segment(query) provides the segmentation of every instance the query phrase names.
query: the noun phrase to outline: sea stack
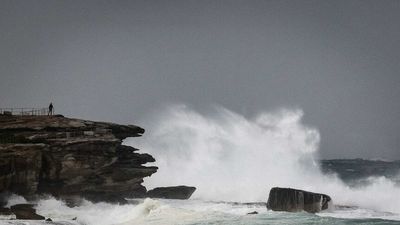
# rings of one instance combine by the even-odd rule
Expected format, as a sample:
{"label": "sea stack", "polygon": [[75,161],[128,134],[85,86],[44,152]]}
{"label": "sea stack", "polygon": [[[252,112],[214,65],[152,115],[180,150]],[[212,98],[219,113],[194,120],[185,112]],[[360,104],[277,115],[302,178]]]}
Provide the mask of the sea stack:
{"label": "sea stack", "polygon": [[132,125],[125,125],[68,118],[61,116],[26,116],[0,115],[0,192],[12,192],[28,198],[35,195],[44,193],[63,198],[70,199],[82,197],[95,201],[121,202],[124,197],[145,197],[146,189],[142,184],[144,177],[150,176],[158,170],[156,166],[142,166],[148,162],[156,161],[151,155],[138,153],[136,148],[122,145],[122,140],[128,137],[138,137],[144,133],[144,128]]}
{"label": "sea stack", "polygon": [[283,188],[275,187],[270,190],[268,201],[267,204],[267,208],[274,211],[280,211],[295,212],[304,211],[308,212],[313,213],[319,212],[328,208],[328,204],[331,200],[330,196],[323,194],[310,192],[302,190],[287,188]]}

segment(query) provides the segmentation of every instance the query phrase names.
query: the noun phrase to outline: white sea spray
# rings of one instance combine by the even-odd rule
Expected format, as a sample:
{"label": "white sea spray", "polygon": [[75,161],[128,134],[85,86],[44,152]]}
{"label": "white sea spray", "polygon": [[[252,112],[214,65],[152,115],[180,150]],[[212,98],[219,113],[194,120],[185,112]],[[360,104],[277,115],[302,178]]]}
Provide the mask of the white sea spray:
{"label": "white sea spray", "polygon": [[296,109],[283,109],[272,112],[261,113],[253,118],[247,118],[241,115],[218,106],[213,114],[205,115],[197,112],[184,105],[176,105],[151,118],[146,135],[139,139],[128,139],[125,143],[142,149],[155,157],[159,171],[151,177],[145,179],[146,187],[152,187],[184,184],[198,187],[192,198],[208,200],[241,201],[266,201],[269,189],[275,186],[290,187],[325,193],[331,196],[336,204],[354,205],[371,209],[396,213],[400,213],[400,188],[392,181],[383,177],[371,178],[371,184],[360,188],[350,188],[334,175],[326,175],[321,172],[317,161],[320,135],[317,129],[304,124],[302,120],[303,114],[302,110]]}

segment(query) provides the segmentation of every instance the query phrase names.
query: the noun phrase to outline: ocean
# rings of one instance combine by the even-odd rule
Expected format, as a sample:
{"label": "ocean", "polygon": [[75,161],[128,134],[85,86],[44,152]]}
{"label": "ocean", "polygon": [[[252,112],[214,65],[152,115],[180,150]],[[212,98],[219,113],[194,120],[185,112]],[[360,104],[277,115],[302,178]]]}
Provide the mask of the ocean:
{"label": "ocean", "polygon": [[[71,208],[67,207],[63,202],[50,198],[49,199],[38,201],[37,212],[46,217],[52,218],[53,222],[37,221],[24,221],[0,220],[0,224],[13,224],[24,225],[29,224],[33,225],[38,224],[87,225],[108,225],[112,224],[127,225],[141,224],[146,225],[166,225],[170,224],[181,225],[243,225],[280,224],[308,224],[400,224],[400,216],[396,214],[365,209],[354,207],[342,207],[334,206],[325,212],[313,214],[303,212],[299,213],[276,212],[268,211],[262,203],[253,203],[214,202],[199,200],[173,200],[151,199],[135,199],[133,203],[125,205],[116,205],[104,203],[100,203],[94,204],[90,202],[84,202],[82,206]],[[255,211],[259,214],[251,215],[247,214]]]}
{"label": "ocean", "polygon": [[[267,224],[400,224],[400,161],[388,162],[381,160],[320,160],[320,147],[321,135],[317,128],[304,124],[302,111],[297,109],[284,109],[272,112],[265,112],[249,118],[220,107],[212,113],[203,114],[182,105],[172,107],[159,115],[151,117],[145,125],[147,131],[143,137],[126,139],[124,144],[140,148],[142,152],[149,153],[155,157],[159,171],[144,181],[144,185],[149,189],[162,186],[186,185],[198,188],[189,200],[141,199],[130,199],[128,205],[117,205],[84,201],[81,206],[69,208],[61,201],[48,197],[37,202],[37,213],[53,220],[53,222],[0,220],[0,224],[77,224],[81,225],[144,224],[170,225],[187,224],[215,224],[244,225]],[[328,210],[313,214],[303,212],[299,213],[275,212],[266,209],[269,191],[273,187],[290,187],[329,195],[333,201]],[[26,200],[14,195],[8,204],[22,203]],[[258,214],[247,214],[254,212]]]}

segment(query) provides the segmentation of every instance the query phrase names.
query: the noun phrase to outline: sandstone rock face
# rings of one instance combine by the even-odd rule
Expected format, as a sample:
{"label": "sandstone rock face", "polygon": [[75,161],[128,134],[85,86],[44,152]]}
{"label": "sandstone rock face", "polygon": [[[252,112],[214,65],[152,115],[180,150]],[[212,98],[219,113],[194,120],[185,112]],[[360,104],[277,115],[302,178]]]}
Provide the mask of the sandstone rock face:
{"label": "sandstone rock face", "polygon": [[185,199],[189,199],[196,189],[195,187],[181,186],[173,186],[171,187],[159,187],[151,190],[147,192],[146,196],[152,198],[156,198],[175,199],[180,199],[184,200]]}
{"label": "sandstone rock face", "polygon": [[16,193],[34,194],[37,190],[42,166],[42,152],[48,149],[48,146],[44,144],[0,144],[0,191],[12,190]]}
{"label": "sandstone rock face", "polygon": [[295,212],[304,211],[312,213],[315,213],[328,208],[328,203],[332,200],[329,196],[324,194],[314,193],[296,189],[275,187],[270,190],[269,197],[267,204],[267,208],[276,211],[282,211]]}
{"label": "sandstone rock face", "polygon": [[134,197],[144,197],[147,189],[142,185],[143,178],[151,175],[157,171],[157,167],[147,167],[142,164],[155,161],[151,155],[137,153],[135,148],[121,145],[123,139],[127,137],[138,137],[144,133],[144,129],[133,125],[125,125],[66,118],[62,116],[12,116],[0,115],[0,193],[6,191],[16,193],[27,197],[40,193],[47,193],[59,197],[89,196],[98,200],[116,199],[115,196]]}

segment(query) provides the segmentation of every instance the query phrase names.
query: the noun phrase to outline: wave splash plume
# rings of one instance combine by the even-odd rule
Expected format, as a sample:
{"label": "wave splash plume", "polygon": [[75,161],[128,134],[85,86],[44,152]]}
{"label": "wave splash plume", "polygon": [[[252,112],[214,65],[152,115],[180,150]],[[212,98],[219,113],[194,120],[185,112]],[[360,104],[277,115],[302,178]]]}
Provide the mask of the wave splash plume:
{"label": "wave splash plume", "polygon": [[146,135],[140,140],[127,139],[126,144],[133,143],[154,156],[160,171],[145,180],[145,184],[148,188],[160,186],[183,184],[196,186],[197,190],[191,198],[216,201],[237,201],[241,202],[256,201],[267,201],[269,189],[275,186],[298,188],[327,194],[333,197],[334,204],[356,206],[379,211],[400,214],[400,188],[393,182],[383,177],[371,178],[370,185],[352,189],[335,176],[322,174],[317,161],[320,136],[318,130],[302,123],[303,111],[298,109],[282,109],[278,111],[262,113],[251,119],[218,106],[213,114],[205,115],[197,112],[184,105],[178,105],[169,108],[161,114],[152,119],[148,127]]}
{"label": "wave splash plume", "polygon": [[[334,175],[323,174],[319,167],[318,151],[320,140],[320,135],[317,129],[304,124],[302,120],[303,112],[297,109],[293,110],[283,109],[279,111],[262,113],[253,118],[248,118],[218,106],[213,114],[201,114],[185,106],[181,105],[172,107],[151,119],[145,136],[139,139],[126,139],[125,144],[139,147],[156,158],[156,164],[159,168],[158,172],[145,180],[145,184],[148,189],[160,186],[178,185],[182,184],[196,186],[197,190],[190,200],[135,199],[126,205],[118,205],[85,201],[79,206],[71,208],[61,201],[53,198],[45,198],[38,201],[36,207],[37,213],[53,220],[52,224],[73,225],[122,225],[141,224],[145,225],[186,224],[206,224],[210,225],[229,224],[233,225],[246,224],[294,224],[298,225],[321,224],[400,224],[400,188],[392,181],[383,177],[370,177],[367,185],[355,188],[348,186]],[[268,211],[265,205],[270,189],[275,186],[290,187],[328,194],[333,198],[334,206],[317,214],[276,212]],[[5,224],[19,224],[40,225],[49,224],[44,221],[30,221],[8,220]],[[14,194],[9,200],[9,204],[26,203],[25,199]],[[246,215],[253,211],[258,211],[258,215]]]}

